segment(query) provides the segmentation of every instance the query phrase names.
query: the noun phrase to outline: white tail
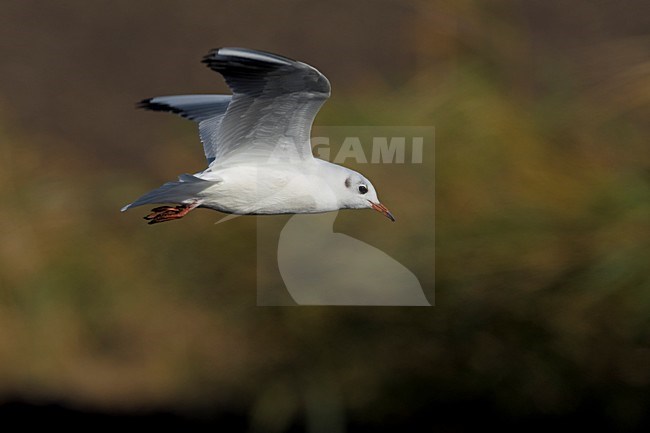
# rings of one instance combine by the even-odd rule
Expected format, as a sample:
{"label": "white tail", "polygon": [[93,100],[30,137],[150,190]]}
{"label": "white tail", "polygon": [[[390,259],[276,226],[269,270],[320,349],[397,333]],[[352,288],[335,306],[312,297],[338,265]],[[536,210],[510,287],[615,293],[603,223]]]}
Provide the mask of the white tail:
{"label": "white tail", "polygon": [[182,204],[190,202],[196,202],[198,199],[197,195],[205,189],[219,182],[204,180],[189,174],[184,174],[179,176],[179,180],[174,182],[167,182],[160,187],[145,194],[133,202],[123,207],[121,210],[123,212],[131,208],[147,204],[162,204],[167,203]]}

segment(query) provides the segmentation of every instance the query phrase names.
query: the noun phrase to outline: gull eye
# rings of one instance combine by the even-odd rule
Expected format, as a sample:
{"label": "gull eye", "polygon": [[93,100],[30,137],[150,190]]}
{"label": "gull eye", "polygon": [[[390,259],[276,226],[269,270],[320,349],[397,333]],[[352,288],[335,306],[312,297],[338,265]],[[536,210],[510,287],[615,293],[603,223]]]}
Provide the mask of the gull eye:
{"label": "gull eye", "polygon": [[358,188],[359,192],[362,194],[366,194],[368,192],[368,188],[364,185],[360,185]]}

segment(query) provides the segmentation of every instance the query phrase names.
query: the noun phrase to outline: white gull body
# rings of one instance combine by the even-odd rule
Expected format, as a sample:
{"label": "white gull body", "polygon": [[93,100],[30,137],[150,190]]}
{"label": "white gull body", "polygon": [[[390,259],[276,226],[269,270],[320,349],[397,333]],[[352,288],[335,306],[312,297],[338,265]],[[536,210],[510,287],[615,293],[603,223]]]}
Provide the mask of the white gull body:
{"label": "white gull body", "polygon": [[239,48],[219,48],[211,51],[202,61],[212,69],[222,74],[234,95],[185,95],[156,97],[142,101],[140,107],[157,111],[173,112],[198,123],[208,167],[199,173],[181,175],[177,181],[167,183],[123,207],[121,211],[147,204],[175,204],[155,208],[145,218],[152,224],[181,218],[193,209],[202,207],[234,214],[287,214],[317,213],[346,209],[371,208],[381,212],[394,221],[392,214],[379,202],[376,191],[370,181],[356,171],[313,157],[310,141],[311,126],[318,111],[330,94],[330,83],[321,73],[309,65],[269,53]]}

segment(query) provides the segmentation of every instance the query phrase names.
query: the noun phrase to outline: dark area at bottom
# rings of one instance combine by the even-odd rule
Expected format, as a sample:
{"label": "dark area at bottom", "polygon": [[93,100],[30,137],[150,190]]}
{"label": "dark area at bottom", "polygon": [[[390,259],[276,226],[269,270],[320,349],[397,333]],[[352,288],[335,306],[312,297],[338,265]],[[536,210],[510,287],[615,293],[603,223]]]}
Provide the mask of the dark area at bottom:
{"label": "dark area at bottom", "polygon": [[[350,418],[345,432],[361,432],[428,431],[432,429],[443,432],[475,431],[480,428],[498,428],[503,431],[545,432],[559,427],[569,429],[593,429],[597,431],[650,431],[650,415],[646,415],[640,422],[625,426],[615,425],[598,404],[585,404],[570,414],[531,414],[524,416],[511,416],[493,411],[488,401],[477,400],[458,402],[437,402],[417,409],[406,418],[400,417],[385,419],[380,423],[373,421],[364,423]],[[3,425],[18,425],[25,427],[41,425],[88,428],[100,426],[106,428],[163,428],[167,431],[190,431],[194,432],[213,431],[260,431],[250,429],[248,412],[242,411],[225,411],[221,408],[211,413],[204,411],[200,414],[182,413],[169,408],[128,412],[113,412],[97,410],[81,409],[57,402],[34,404],[17,399],[0,404],[0,420]],[[286,432],[307,432],[305,420],[297,420]]]}

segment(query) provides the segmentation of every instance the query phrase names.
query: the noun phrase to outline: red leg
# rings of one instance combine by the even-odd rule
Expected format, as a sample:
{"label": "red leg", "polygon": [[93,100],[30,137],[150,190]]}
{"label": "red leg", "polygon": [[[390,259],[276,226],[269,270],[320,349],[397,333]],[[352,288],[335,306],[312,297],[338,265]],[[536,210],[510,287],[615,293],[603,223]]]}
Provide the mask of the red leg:
{"label": "red leg", "polygon": [[151,210],[151,213],[143,218],[150,221],[148,224],[155,224],[182,218],[183,217],[192,210],[198,207],[199,203],[194,203],[190,204],[182,204],[175,207],[169,206],[165,206],[157,207]]}

